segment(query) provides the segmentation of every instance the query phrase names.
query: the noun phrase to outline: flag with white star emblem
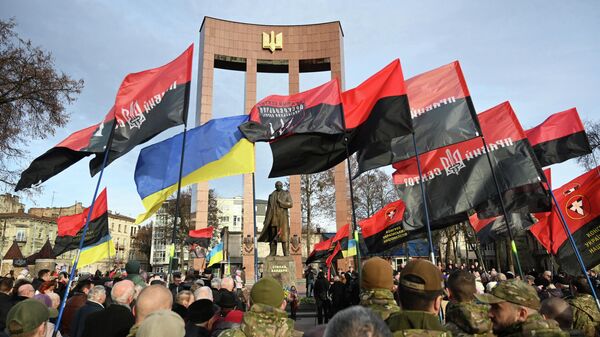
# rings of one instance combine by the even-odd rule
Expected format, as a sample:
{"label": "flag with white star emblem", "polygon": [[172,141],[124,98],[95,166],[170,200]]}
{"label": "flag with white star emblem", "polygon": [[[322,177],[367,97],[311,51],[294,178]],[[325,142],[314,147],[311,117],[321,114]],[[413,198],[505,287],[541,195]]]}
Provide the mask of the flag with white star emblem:
{"label": "flag with white star emblem", "polygon": [[[565,217],[566,221],[585,264],[588,269],[600,264],[600,166],[578,177],[554,191],[559,206]],[[556,256],[562,268],[568,273],[575,275],[581,273],[575,254],[561,223],[555,207],[551,212],[536,215],[540,220],[529,230],[548,251]]]}

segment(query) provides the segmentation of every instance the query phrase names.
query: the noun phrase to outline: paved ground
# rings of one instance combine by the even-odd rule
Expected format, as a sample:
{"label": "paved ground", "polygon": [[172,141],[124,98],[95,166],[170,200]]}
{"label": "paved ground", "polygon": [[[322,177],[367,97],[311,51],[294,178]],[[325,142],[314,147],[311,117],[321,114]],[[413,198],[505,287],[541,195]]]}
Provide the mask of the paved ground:
{"label": "paved ground", "polygon": [[295,329],[301,331],[306,332],[311,329],[315,327],[317,322],[315,317],[302,317],[298,316],[296,321],[295,324]]}

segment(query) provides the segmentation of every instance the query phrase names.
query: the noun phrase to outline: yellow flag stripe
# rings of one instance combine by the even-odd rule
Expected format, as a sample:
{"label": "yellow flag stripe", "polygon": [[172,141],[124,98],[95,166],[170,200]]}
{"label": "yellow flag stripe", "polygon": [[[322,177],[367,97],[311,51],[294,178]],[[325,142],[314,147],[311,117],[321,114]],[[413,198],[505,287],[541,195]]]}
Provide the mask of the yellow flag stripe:
{"label": "yellow flag stripe", "polygon": [[[181,186],[183,187],[191,184],[239,174],[251,173],[255,171],[255,165],[254,144],[243,138],[233,146],[230,152],[225,155],[220,159],[207,164],[201,167],[182,178]],[[139,215],[136,220],[136,225],[146,220],[157,211],[165,200],[177,190],[177,183],[176,183],[152,194],[143,199],[143,204],[147,211]],[[193,153],[184,153],[191,156],[196,155]]]}

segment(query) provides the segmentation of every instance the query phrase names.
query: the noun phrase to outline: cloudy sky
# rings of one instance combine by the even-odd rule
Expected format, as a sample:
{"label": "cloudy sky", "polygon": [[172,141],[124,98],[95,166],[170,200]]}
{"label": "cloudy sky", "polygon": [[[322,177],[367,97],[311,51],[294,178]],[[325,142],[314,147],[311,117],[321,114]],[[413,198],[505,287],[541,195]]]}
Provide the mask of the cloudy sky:
{"label": "cloudy sky", "polygon": [[[117,88],[126,74],[162,65],[179,55],[190,43],[197,43],[199,28],[205,16],[252,23],[275,24],[305,24],[340,20],[345,34],[345,88],[353,87],[395,58],[400,58],[406,78],[456,60],[460,61],[477,110],[482,111],[509,99],[525,128],[535,126],[552,113],[576,106],[583,119],[600,119],[597,106],[600,81],[600,3],[596,1],[500,1],[496,2],[464,1],[158,1],[40,1],[0,1],[0,19],[16,18],[18,34],[53,53],[56,67],[74,77],[85,79],[85,88],[75,104],[68,106],[72,121],[64,128],[57,130],[56,135],[43,140],[32,140],[29,149],[32,160],[75,131],[101,121],[113,102]],[[43,194],[23,201],[29,206],[66,206],[78,201],[89,204],[97,180],[89,177],[87,160],[83,160],[45,183]],[[102,184],[108,187],[110,209],[133,217],[143,210],[133,179],[139,147],[108,167]],[[214,117],[243,114],[243,72],[215,70],[214,105]],[[265,198],[273,188],[273,181],[266,178],[272,163],[269,147],[262,144],[257,147],[257,198]],[[284,94],[288,91],[286,75],[259,74],[257,100],[274,93]],[[553,182],[557,187],[583,172],[574,161],[553,166]],[[242,195],[241,177],[233,177],[210,182],[220,196]],[[301,91],[328,80],[328,73],[301,75]],[[181,126],[164,133],[151,142],[164,139],[181,131]],[[195,111],[191,111],[189,125],[194,125]],[[191,107],[195,107],[195,79]]]}

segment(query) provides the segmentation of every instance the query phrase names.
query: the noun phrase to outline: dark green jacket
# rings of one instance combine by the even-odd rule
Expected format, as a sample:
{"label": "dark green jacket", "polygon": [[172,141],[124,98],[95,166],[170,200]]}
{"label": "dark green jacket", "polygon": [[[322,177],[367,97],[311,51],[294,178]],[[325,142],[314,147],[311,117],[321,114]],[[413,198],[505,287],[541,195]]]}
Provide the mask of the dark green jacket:
{"label": "dark green jacket", "polygon": [[394,337],[405,336],[429,336],[450,337],[453,335],[442,326],[437,316],[428,312],[404,310],[393,314],[386,321]]}

